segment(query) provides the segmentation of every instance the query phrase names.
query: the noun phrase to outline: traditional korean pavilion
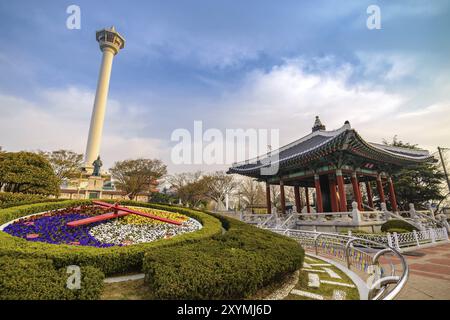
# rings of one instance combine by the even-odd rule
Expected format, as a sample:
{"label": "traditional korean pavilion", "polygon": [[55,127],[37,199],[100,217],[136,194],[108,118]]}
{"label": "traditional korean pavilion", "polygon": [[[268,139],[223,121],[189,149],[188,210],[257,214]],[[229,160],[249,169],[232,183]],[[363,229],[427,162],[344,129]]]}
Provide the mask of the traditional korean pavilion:
{"label": "traditional korean pavilion", "polygon": [[[395,193],[394,182],[391,176],[406,166],[413,166],[420,163],[435,160],[428,151],[388,146],[381,144],[366,142],[350,124],[347,120],[341,128],[328,132],[317,116],[311,133],[269,154],[233,165],[228,172],[247,176],[266,182],[267,211],[271,214],[270,185],[280,185],[281,208],[282,212],[286,213],[286,204],[284,186],[294,186],[295,204],[299,212],[303,205],[300,195],[300,187],[305,189],[307,212],[311,212],[309,200],[309,188],[314,188],[316,196],[316,212],[348,212],[347,200],[352,200],[358,203],[358,209],[362,211],[365,207],[374,208],[374,190],[375,188],[380,202],[386,203],[385,186],[387,191],[390,204],[392,211],[398,211]],[[262,169],[274,164],[278,165],[278,173],[269,175]],[[346,199],[345,184],[352,184],[353,199]],[[365,184],[367,199],[367,204],[363,204],[361,189],[361,183]]]}

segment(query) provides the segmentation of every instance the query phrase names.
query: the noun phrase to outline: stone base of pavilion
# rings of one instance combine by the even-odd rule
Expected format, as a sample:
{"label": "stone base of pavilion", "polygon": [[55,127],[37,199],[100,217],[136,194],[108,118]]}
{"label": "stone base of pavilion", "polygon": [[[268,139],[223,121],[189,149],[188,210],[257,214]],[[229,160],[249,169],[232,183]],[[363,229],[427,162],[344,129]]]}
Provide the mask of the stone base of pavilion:
{"label": "stone base of pavilion", "polygon": [[346,231],[355,231],[353,232],[361,231],[371,233],[377,233],[381,232],[381,225],[386,221],[382,221],[378,222],[363,222],[357,225],[351,223],[327,222],[323,222],[319,224],[312,222],[297,222],[294,229],[300,229],[300,230],[321,232],[336,233],[340,233]]}
{"label": "stone base of pavilion", "polygon": [[450,233],[450,226],[444,217],[435,217],[432,210],[417,211],[411,203],[409,211],[402,211],[394,213],[387,210],[385,203],[382,203],[381,210],[367,211],[359,211],[357,202],[352,202],[352,211],[344,212],[331,212],[319,213],[315,212],[307,213],[297,213],[295,205],[293,211],[285,214],[277,213],[275,208],[272,208],[272,214],[246,214],[242,212],[239,216],[240,220],[256,225],[263,228],[284,229],[293,229],[309,231],[339,233],[345,231],[349,231],[353,232],[362,231],[370,233],[379,233],[383,224],[387,221],[393,219],[402,220],[407,223],[422,231],[432,228],[444,227]]}

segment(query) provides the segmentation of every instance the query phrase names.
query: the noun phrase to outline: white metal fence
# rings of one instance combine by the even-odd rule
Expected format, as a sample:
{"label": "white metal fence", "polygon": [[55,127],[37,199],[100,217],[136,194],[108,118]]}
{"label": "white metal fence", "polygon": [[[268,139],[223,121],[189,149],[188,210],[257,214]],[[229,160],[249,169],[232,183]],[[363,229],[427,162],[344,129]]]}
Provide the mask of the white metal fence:
{"label": "white metal fence", "polygon": [[420,247],[444,241],[448,241],[449,237],[446,228],[430,228],[430,229],[419,231],[415,231],[407,233],[391,233],[376,235],[378,234],[357,234],[358,237],[370,240],[390,246],[395,248],[401,251],[405,251],[420,248]]}

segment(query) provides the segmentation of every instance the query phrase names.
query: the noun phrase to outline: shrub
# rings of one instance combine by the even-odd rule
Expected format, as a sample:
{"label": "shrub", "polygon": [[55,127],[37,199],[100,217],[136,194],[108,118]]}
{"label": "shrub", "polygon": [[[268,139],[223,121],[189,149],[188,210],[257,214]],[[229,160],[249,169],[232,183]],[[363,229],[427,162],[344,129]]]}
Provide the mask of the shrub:
{"label": "shrub", "polygon": [[16,259],[12,257],[3,257],[0,261],[0,300],[57,300],[92,299],[99,299],[103,288],[103,284],[104,274],[97,269],[89,266],[81,268],[81,288],[76,290],[70,290],[65,286],[69,275],[65,268],[57,270],[50,259]]}
{"label": "shrub", "polygon": [[[180,243],[188,243],[209,238],[222,232],[220,221],[210,215],[197,211],[184,208],[159,205],[129,201],[124,201],[122,204],[160,209],[184,214],[200,221],[203,226],[201,230],[176,236],[169,239],[163,239],[151,242],[122,247],[97,248],[85,246],[57,245],[40,242],[33,242],[4,233],[0,231],[0,256],[11,256],[19,258],[45,258],[53,260],[54,265],[58,268],[73,264],[83,266],[93,266],[99,269],[107,275],[133,271],[141,271],[145,251],[162,246],[168,246]],[[61,202],[27,205],[0,210],[0,224],[31,214],[91,203],[87,200],[83,201],[70,200]]]}
{"label": "shrub", "polygon": [[368,234],[372,234],[372,232],[367,231],[363,230],[351,229],[344,229],[339,232],[339,234],[346,235],[348,235],[349,231],[351,231],[351,234],[354,235],[360,234],[364,235]]}
{"label": "shrub", "polygon": [[0,192],[0,209],[29,204],[32,204],[46,202],[53,202],[64,201],[61,199],[50,199],[46,196],[30,194],[15,193],[7,192]]}
{"label": "shrub", "polygon": [[413,232],[405,229],[396,228],[392,228],[388,230],[390,231],[388,232],[393,233],[406,233]]}
{"label": "shrub", "polygon": [[381,231],[384,232],[394,232],[393,229],[402,229],[408,231],[406,232],[411,232],[414,230],[418,231],[418,229],[409,223],[402,220],[393,219],[386,222],[381,226]]}
{"label": "shrub", "polygon": [[249,297],[259,289],[281,280],[286,275],[300,268],[303,261],[304,251],[296,241],[280,235],[251,226],[236,220],[224,217],[219,217],[228,232],[199,242],[181,246],[161,247],[146,253],[144,259],[143,268],[146,275],[146,281],[155,299],[237,299]]}

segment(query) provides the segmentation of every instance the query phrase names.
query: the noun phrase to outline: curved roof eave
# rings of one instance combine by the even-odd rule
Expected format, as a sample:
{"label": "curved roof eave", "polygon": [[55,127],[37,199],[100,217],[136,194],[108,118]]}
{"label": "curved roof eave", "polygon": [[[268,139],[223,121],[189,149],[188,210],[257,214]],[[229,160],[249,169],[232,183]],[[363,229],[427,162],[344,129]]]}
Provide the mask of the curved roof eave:
{"label": "curved roof eave", "polygon": [[[291,143],[280,148],[272,153],[272,155],[267,154],[262,156],[233,165],[228,171],[229,173],[246,174],[250,175],[257,172],[260,168],[268,167],[267,163],[274,164],[284,164],[289,161],[306,155],[313,156],[313,153],[321,151],[321,148],[325,147],[336,139],[341,138],[343,134],[353,133],[358,142],[368,150],[376,154],[392,159],[392,161],[385,161],[387,162],[399,164],[399,162],[412,162],[419,163],[429,161],[435,158],[425,150],[418,150],[396,147],[386,146],[379,144],[366,142],[354,128],[353,130],[347,122],[346,124],[337,130],[329,131],[320,130],[314,132]],[[329,138],[312,147],[284,158],[269,162],[264,160],[276,154],[294,147],[316,136],[330,137]],[[252,164],[252,160],[256,165],[244,168],[244,166]],[[347,151],[353,153],[351,149]]]}

